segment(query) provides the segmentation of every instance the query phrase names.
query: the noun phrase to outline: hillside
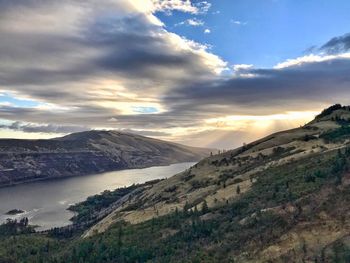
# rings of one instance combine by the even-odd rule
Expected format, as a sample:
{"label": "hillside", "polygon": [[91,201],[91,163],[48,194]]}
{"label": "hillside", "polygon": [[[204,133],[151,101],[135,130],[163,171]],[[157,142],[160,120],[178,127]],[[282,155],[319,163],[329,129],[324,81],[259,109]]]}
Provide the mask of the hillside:
{"label": "hillside", "polygon": [[139,168],[172,164],[173,163],[197,161],[204,157],[209,155],[210,150],[186,146],[154,139],[137,135],[115,131],[86,131],[88,132],[75,133],[64,137],[46,140],[32,140],[0,139],[0,186],[39,180],[71,176],[76,176],[109,171],[134,168]]}
{"label": "hillside", "polygon": [[[115,210],[116,216],[132,223],[138,223],[159,215],[165,215],[176,209],[182,210],[186,204],[192,208],[196,205],[200,206],[205,199],[210,208],[237,198],[236,188],[239,184],[240,194],[249,191],[262,173],[267,170],[290,165],[317,156],[324,156],[344,147],[350,142],[350,131],[343,124],[350,120],[350,112],[348,108],[341,108],[330,112],[324,116],[320,115],[314,120],[303,127],[276,133],[236,149],[205,158],[185,172],[176,175],[156,185],[152,189],[134,197],[135,202],[142,203],[140,209],[126,213]],[[93,231],[101,231],[111,222],[107,218],[91,230]],[[110,216],[116,218],[115,214]]]}
{"label": "hillside", "polygon": [[57,229],[45,234],[20,234],[14,239],[7,237],[0,238],[0,259],[16,262],[39,262],[44,259],[48,262],[350,262],[350,108],[335,105],[321,113],[314,120],[302,127],[273,134],[262,139],[233,150],[205,158],[191,168],[168,179],[103,193],[71,208],[77,212],[72,228]]}

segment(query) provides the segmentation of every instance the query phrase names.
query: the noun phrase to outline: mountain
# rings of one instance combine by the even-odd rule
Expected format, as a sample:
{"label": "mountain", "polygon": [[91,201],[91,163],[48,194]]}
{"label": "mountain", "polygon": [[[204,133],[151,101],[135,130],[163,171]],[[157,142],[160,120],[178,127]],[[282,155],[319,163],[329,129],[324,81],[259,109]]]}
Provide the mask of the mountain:
{"label": "mountain", "polygon": [[[104,192],[70,208],[76,212],[73,226],[53,230],[46,233],[17,235],[16,239],[9,237],[0,238],[0,261],[23,259],[27,262],[95,262],[350,262],[350,107],[335,105],[325,110],[309,123],[301,127],[276,133],[236,149],[204,158],[191,168],[168,179]],[[6,233],[13,226],[9,225],[0,230]]]}
{"label": "mountain", "polygon": [[0,139],[0,186],[39,180],[71,176],[76,176],[109,171],[134,168],[139,168],[162,165],[168,165],[173,163],[197,161],[204,157],[209,155],[210,149],[195,148],[128,133],[113,131],[88,131],[72,134],[59,138],[44,140],[34,140]]}

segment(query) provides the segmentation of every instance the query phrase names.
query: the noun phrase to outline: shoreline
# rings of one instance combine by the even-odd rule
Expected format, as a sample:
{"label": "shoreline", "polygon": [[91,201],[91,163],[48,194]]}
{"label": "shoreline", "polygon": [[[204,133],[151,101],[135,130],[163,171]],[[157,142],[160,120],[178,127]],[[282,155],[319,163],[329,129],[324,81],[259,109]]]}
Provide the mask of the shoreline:
{"label": "shoreline", "polygon": [[167,164],[163,164],[147,166],[141,166],[122,169],[112,170],[108,170],[101,172],[95,173],[91,173],[76,175],[65,175],[57,177],[36,178],[28,180],[26,180],[18,182],[14,182],[3,184],[0,183],[0,189],[3,188],[7,188],[14,187],[20,185],[30,184],[32,183],[53,181],[62,179],[66,179],[70,178],[87,176],[107,173],[121,171],[130,170],[147,169],[145,168],[161,167],[184,163],[196,163],[199,161],[188,161],[186,162],[176,162]]}
{"label": "shoreline", "polygon": [[[2,219],[6,219],[5,213],[11,209],[18,208],[31,212],[27,215],[32,224],[37,225],[36,231],[42,231],[56,227],[62,227],[74,224],[72,218],[76,215],[76,211],[69,209],[69,207],[85,201],[91,196],[100,195],[106,190],[113,191],[119,188],[123,188],[128,187],[134,184],[137,185],[142,184],[156,180],[163,180],[164,178],[168,178],[180,172],[184,171],[195,164],[195,162],[184,162],[180,163],[175,163],[167,165],[149,167],[145,168],[129,169],[124,170],[126,178],[131,178],[135,176],[139,179],[129,181],[129,179],[125,180],[125,187],[123,180],[123,185],[113,187],[115,181],[119,181],[118,173],[123,171],[109,172],[102,174],[96,174],[92,176],[99,180],[98,177],[107,178],[115,178],[110,181],[101,181],[102,187],[91,185],[98,191],[89,190],[90,193],[83,194],[83,199],[79,194],[70,199],[69,192],[65,192],[64,195],[61,194],[51,199],[42,202],[38,201],[38,205],[30,203],[29,206],[22,206],[15,199],[12,206],[4,209]],[[9,198],[13,195],[18,196],[17,193],[25,193],[25,196],[31,193],[32,189],[41,189],[42,185],[40,184],[31,184],[29,183],[20,187],[11,189],[10,187],[4,188],[4,199]],[[48,183],[48,180],[43,181],[43,186],[47,185],[51,189],[55,189],[63,186],[65,189],[73,187],[74,190],[78,184],[81,186],[79,182],[90,181],[89,177],[77,177],[77,180],[69,181],[60,181],[52,183]],[[41,218],[41,214],[50,212],[61,213],[59,220],[55,220],[52,222],[44,216]],[[68,200],[63,204],[58,204],[60,200]],[[40,196],[38,193],[34,195],[34,200]],[[144,177],[142,172],[137,171],[140,170],[145,170]],[[34,211],[34,208],[40,208],[40,211]],[[33,222],[32,220],[33,216],[37,218]],[[46,195],[50,193],[50,191],[46,191]],[[58,180],[62,178],[54,178]],[[46,202],[52,202],[52,204]],[[48,206],[45,204],[51,204]]]}

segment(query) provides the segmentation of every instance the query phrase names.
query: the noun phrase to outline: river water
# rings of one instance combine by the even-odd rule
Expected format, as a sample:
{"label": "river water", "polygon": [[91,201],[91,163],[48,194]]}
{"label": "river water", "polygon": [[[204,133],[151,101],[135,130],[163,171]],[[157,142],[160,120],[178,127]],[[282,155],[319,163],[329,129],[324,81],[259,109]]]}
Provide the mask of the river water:
{"label": "river water", "polygon": [[[37,230],[45,230],[54,227],[59,227],[67,225],[71,223],[69,220],[74,214],[66,209],[72,204],[83,201],[89,196],[100,193],[105,190],[110,190],[139,183],[143,183],[150,180],[167,178],[172,176],[187,169],[195,163],[180,163],[167,166],[163,166],[140,169],[125,170],[85,176],[59,179],[24,184],[10,187],[0,188],[0,222],[5,222],[7,218],[18,219],[22,217],[28,217],[30,224],[39,226]],[[19,209],[25,211],[25,213],[13,216],[6,215],[6,213],[13,209]]]}

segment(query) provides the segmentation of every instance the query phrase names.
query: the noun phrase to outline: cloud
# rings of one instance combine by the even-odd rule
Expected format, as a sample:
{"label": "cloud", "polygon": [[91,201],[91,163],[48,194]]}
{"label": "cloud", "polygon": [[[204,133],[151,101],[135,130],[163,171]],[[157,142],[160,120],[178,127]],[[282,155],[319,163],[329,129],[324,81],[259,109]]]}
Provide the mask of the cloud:
{"label": "cloud", "polygon": [[[213,136],[214,131],[225,129],[207,120],[216,119],[226,120],[227,116],[268,115],[297,109],[301,111],[318,109],[335,102],[347,103],[350,81],[348,70],[350,66],[350,57],[347,53],[324,55],[310,55],[284,61],[272,68],[257,68],[244,64],[231,66],[217,55],[213,54],[207,45],[195,42],[168,31],[154,14],[168,10],[175,10],[192,14],[198,14],[209,10],[210,4],[202,1],[200,5],[187,1],[116,1],[108,0],[94,1],[21,0],[17,1],[0,1],[0,93],[12,98],[14,102],[25,101],[34,102],[20,107],[9,100],[0,100],[0,118],[11,122],[0,127],[28,132],[65,133],[87,129],[120,129],[183,142],[197,136]],[[237,133],[236,126],[229,128]]]}
{"label": "cloud", "polygon": [[207,29],[204,30],[205,35],[206,34],[210,34],[211,32],[211,30],[207,28]]}
{"label": "cloud", "polygon": [[235,64],[237,65],[233,65],[233,75],[237,77],[241,77],[243,78],[250,77],[254,77],[255,75],[251,73],[251,70],[254,66],[251,64]]}
{"label": "cloud", "polygon": [[233,66],[234,71],[244,70],[248,70],[252,68],[254,66],[251,64],[237,64]]}
{"label": "cloud", "polygon": [[296,59],[297,63],[289,63],[289,65],[268,69],[254,68],[249,65],[236,65],[236,70],[253,75],[249,78],[241,75],[230,77],[221,76],[206,80],[194,79],[188,82],[180,82],[160,98],[159,104],[166,105],[166,110],[156,114],[147,113],[141,114],[117,114],[111,108],[93,107],[78,108],[67,112],[48,112],[42,109],[18,108],[7,106],[1,106],[0,117],[7,119],[38,122],[46,118],[54,123],[88,125],[93,120],[93,127],[105,127],[117,129],[123,128],[139,130],[143,129],[160,131],[173,134],[180,128],[187,132],[207,127],[207,120],[215,118],[233,115],[270,115],[276,112],[290,111],[296,108],[301,111],[314,110],[335,102],[341,102],[346,103],[346,99],[350,92],[348,88],[350,83],[350,78],[346,74],[350,65],[350,57],[344,54],[338,56],[313,60],[300,58]]}
{"label": "cloud", "polygon": [[184,25],[198,27],[198,26],[202,26],[204,25],[204,21],[201,20],[196,18],[192,18],[188,19],[179,23],[175,24],[175,26],[179,26]]}
{"label": "cloud", "polygon": [[313,55],[315,54],[308,55],[293,59],[289,59],[274,66],[275,69],[281,69],[291,67],[301,66],[305,64],[306,64],[329,61],[332,62],[333,60],[340,59],[350,59],[350,53],[342,53],[344,54],[334,55]]}
{"label": "cloud", "polygon": [[[177,11],[181,12],[188,13],[195,15],[202,15],[207,14],[212,4],[207,1],[203,1],[181,0],[137,0],[133,2],[136,7],[143,12],[147,12],[151,13],[162,12],[170,16],[173,11]],[[159,20],[158,21],[159,24],[163,24]],[[181,23],[177,24],[180,25]]]}
{"label": "cloud", "polygon": [[68,133],[79,132],[88,130],[90,129],[84,126],[76,126],[70,125],[72,126],[64,125],[66,126],[51,124],[43,124],[41,125],[37,124],[25,123],[16,121],[10,124],[0,124],[0,129],[8,129],[16,131],[21,131],[29,133],[52,133],[56,134],[59,133],[64,134]]}
{"label": "cloud", "polygon": [[200,82],[180,88],[166,97],[170,101],[181,101],[181,108],[176,108],[177,111],[187,114],[198,112],[203,116],[206,112],[217,116],[228,115],[239,112],[250,115],[271,113],[277,110],[282,111],[290,110],[294,108],[298,108],[304,110],[308,110],[339,101],[347,103],[346,98],[350,93],[349,87],[350,83],[350,78],[347,73],[350,66],[350,56],[346,54],[336,56],[319,58],[315,60],[301,58],[281,64],[275,68],[269,69],[256,69],[245,66],[244,74],[251,74],[252,77],[248,77],[237,76],[230,78],[223,78],[209,82]]}
{"label": "cloud", "polygon": [[199,12],[197,13],[202,14],[206,14],[210,9],[212,5],[212,4],[207,1],[202,1],[197,3],[194,5],[198,8]]}
{"label": "cloud", "polygon": [[[186,39],[166,31],[149,10],[175,10],[198,13],[206,11],[210,6],[205,2],[194,5],[187,1],[114,1],[102,0],[97,4],[93,1],[38,1],[30,0],[13,2],[4,1],[0,2],[0,32],[2,39],[0,46],[0,91],[9,93],[14,97],[22,97],[41,105],[49,104],[67,110],[51,113],[50,109],[28,108],[17,109],[9,104],[2,104],[1,116],[13,120],[34,120],[39,123],[54,120],[60,123],[89,123],[92,118],[99,118],[98,126],[110,125],[108,120],[112,118],[119,119],[119,114],[132,114],[132,109],[147,108],[155,108],[155,113],[165,110],[159,98],[168,91],[181,83],[191,82],[194,75],[199,79],[212,78],[226,68],[226,63],[217,56],[209,52],[206,46]],[[62,115],[66,115],[65,121]]]}
{"label": "cloud", "polygon": [[242,26],[246,25],[247,23],[248,22],[244,22],[237,20],[231,19],[230,22],[235,25]]}
{"label": "cloud", "polygon": [[165,132],[149,130],[142,130],[126,129],[122,129],[119,131],[123,132],[136,134],[149,137],[160,137],[169,136],[172,134]]}
{"label": "cloud", "polygon": [[317,54],[321,56],[330,55],[337,55],[341,54],[346,53],[350,50],[350,33],[348,33],[341,36],[337,36],[332,38],[325,43],[320,46],[316,45],[313,45],[308,48],[303,52],[306,54],[313,55]]}
{"label": "cloud", "polygon": [[195,19],[188,19],[187,21],[188,25],[195,26],[203,26],[204,24],[205,23],[201,20],[197,19],[193,18]]}
{"label": "cloud", "polygon": [[144,10],[148,9],[153,12],[166,12],[170,14],[171,14],[171,11],[179,11],[187,13],[196,14],[204,14],[208,12],[211,6],[210,2],[205,1],[201,1],[194,3],[193,4],[191,0],[153,0],[149,1],[145,0],[136,0],[136,5],[137,5]]}
{"label": "cloud", "polygon": [[[3,38],[0,44],[0,90],[9,91],[15,96],[25,97],[43,103],[51,103],[75,110],[79,109],[88,113],[90,109],[87,105],[104,110],[106,115],[122,113],[126,103],[138,107],[142,105],[159,104],[159,97],[180,82],[190,82],[194,76],[205,79],[212,78],[226,68],[226,63],[217,56],[208,52],[207,47],[169,32],[150,18],[151,14],[142,12],[135,7],[135,1],[100,1],[98,5],[91,1],[37,1],[29,0],[21,4],[0,2],[8,11],[1,15],[0,32]],[[175,1],[170,2],[164,8],[176,9]],[[55,25],[55,30],[46,25]]]}
{"label": "cloud", "polygon": [[335,37],[329,40],[328,42],[321,46],[320,50],[325,52],[329,54],[337,54],[346,52],[350,50],[350,35],[349,33],[342,36]]}

